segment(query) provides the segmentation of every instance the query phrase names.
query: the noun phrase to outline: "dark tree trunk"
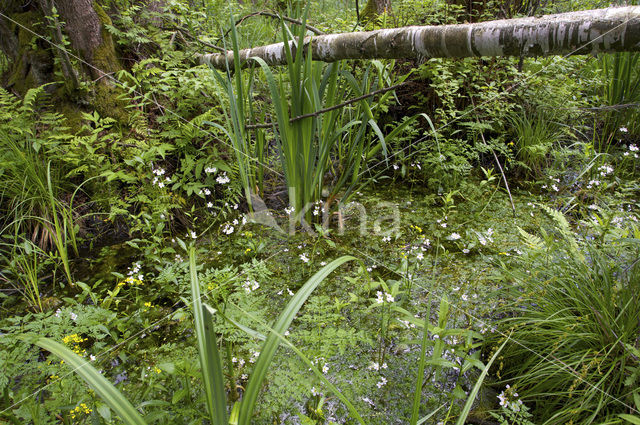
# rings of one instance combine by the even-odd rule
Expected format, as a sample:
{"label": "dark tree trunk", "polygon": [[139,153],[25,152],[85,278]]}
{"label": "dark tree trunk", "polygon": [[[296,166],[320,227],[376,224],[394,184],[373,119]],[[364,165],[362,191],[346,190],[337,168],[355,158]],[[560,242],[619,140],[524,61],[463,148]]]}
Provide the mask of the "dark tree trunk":
{"label": "dark tree trunk", "polygon": [[[66,93],[67,99],[58,99],[66,102],[77,100],[78,76],[84,76],[85,80],[96,81],[92,99],[84,99],[94,104],[97,111],[104,116],[109,116],[125,123],[128,118],[124,104],[118,98],[119,90],[108,77],[114,73],[122,69],[111,34],[106,30],[106,25],[111,25],[111,20],[99,4],[91,0],[38,0],[24,5],[9,1],[0,7],[0,11],[9,18],[0,17],[0,47],[11,62],[11,68],[4,80],[5,86],[22,95],[30,88],[54,81],[54,57],[59,57],[65,81],[59,82],[68,89],[55,92],[59,97]],[[71,41],[72,53],[59,48],[62,43],[63,30]],[[72,56],[78,56],[79,70],[72,69]],[[54,7],[58,12],[61,18],[45,19],[52,15]],[[31,42],[35,40],[37,48],[33,50]],[[42,39],[50,38],[55,46]]]}
{"label": "dark tree trunk", "polygon": [[89,63],[87,71],[90,76],[95,79],[102,79],[107,74],[118,71],[122,68],[118,60],[111,35],[106,29],[104,25],[111,25],[111,20],[97,3],[91,0],[57,0],[56,4],[63,20],[66,24],[65,28],[73,47],[84,61]]}
{"label": "dark tree trunk", "polygon": [[362,21],[365,22],[369,21],[375,18],[383,13],[391,13],[391,0],[368,0],[363,10],[360,15]]}

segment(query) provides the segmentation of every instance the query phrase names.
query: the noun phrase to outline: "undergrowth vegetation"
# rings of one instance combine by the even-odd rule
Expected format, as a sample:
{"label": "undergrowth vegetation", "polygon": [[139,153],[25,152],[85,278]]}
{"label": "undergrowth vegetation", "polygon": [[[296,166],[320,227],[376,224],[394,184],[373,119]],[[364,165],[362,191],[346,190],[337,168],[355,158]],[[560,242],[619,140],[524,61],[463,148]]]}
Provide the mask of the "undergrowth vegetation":
{"label": "undergrowth vegetation", "polygon": [[[112,20],[104,25],[124,66],[95,80],[78,73],[76,89],[68,91],[69,68],[84,66],[67,38],[66,24],[54,9],[37,35],[10,25],[31,48],[52,59],[48,83],[14,84],[12,55],[0,54],[0,422],[16,424],[197,424],[609,424],[640,423],[640,225],[640,149],[638,52],[593,57],[495,58],[317,61],[296,46],[301,36],[413,25],[460,23],[569,11],[578,7],[570,2],[441,2],[398,0],[374,18],[355,13],[355,3],[342,0],[225,2],[111,0],[102,6]],[[287,65],[271,66],[261,59],[233,60],[222,71],[200,63],[197,55],[226,49],[232,51],[284,41]],[[26,6],[16,19],[29,24],[37,13]],[[108,81],[116,98],[100,99],[100,85]],[[607,6],[594,1],[579,8]]]}

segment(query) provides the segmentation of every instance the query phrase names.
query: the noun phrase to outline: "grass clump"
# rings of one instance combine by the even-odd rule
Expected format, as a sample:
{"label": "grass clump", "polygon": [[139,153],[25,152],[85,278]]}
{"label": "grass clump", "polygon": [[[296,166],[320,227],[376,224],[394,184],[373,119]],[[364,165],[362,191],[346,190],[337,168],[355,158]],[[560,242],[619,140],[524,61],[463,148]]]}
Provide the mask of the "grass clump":
{"label": "grass clump", "polygon": [[606,423],[617,419],[617,415],[632,411],[633,393],[638,391],[639,360],[636,356],[640,323],[637,316],[640,309],[640,262],[638,258],[640,243],[637,228],[634,235],[598,244],[588,238],[580,240],[572,233],[565,218],[554,210],[544,208],[556,224],[553,232],[548,233],[542,230],[542,238],[522,232],[529,250],[521,267],[505,272],[513,284],[508,289],[512,300],[507,308],[511,313],[500,321],[501,333],[513,332],[503,354],[504,367],[498,375],[519,392],[524,402],[533,408],[536,423],[549,424],[582,423]]}

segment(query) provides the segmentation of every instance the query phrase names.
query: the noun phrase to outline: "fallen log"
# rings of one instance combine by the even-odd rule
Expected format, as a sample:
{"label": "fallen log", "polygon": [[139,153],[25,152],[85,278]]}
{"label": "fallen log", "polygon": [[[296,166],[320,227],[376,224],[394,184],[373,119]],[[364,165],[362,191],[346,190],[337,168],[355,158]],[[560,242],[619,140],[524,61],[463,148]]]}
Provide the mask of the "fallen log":
{"label": "fallen log", "polygon": [[[500,20],[469,24],[430,26],[415,26],[364,32],[354,32],[306,37],[304,41],[305,53],[310,50],[314,60],[332,62],[344,59],[397,59],[406,58],[425,59],[443,57],[460,58],[478,56],[516,56],[581,55],[605,52],[640,51],[640,6],[621,7],[573,12],[535,17]],[[239,51],[242,62],[251,57],[261,57],[268,65],[285,65],[286,61],[284,42]],[[233,68],[233,50],[225,53],[200,55],[200,62],[220,69]],[[291,47],[294,52],[297,44],[290,40]]]}

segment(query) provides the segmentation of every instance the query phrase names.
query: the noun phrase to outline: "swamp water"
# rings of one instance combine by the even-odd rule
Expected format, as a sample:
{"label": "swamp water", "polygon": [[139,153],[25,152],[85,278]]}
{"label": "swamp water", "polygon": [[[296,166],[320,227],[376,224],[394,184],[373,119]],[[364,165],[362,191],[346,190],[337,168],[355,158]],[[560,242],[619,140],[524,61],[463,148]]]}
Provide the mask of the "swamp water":
{"label": "swamp water", "polygon": [[[505,193],[468,188],[470,192],[436,195],[417,190],[367,191],[354,197],[355,207],[344,210],[344,231],[335,228],[312,237],[304,233],[288,235],[251,222],[230,234],[204,235],[197,237],[200,282],[207,301],[239,322],[265,333],[267,329],[253,319],[269,324],[303,283],[324,264],[342,255],[353,255],[362,261],[339,268],[318,287],[292,324],[287,336],[347,397],[370,424],[405,424],[410,413],[420,350],[421,324],[426,314],[429,288],[433,288],[431,299],[431,322],[439,327],[432,332],[427,358],[433,355],[434,349],[442,352],[432,366],[427,366],[423,390],[421,417],[438,408],[434,421],[457,412],[462,404],[480,371],[474,366],[487,359],[480,352],[483,335],[490,328],[493,309],[501,302],[494,293],[502,283],[496,271],[499,264],[520,255],[517,225],[535,231],[545,218],[531,203],[530,195],[515,195],[516,218]],[[99,365],[115,380],[134,387],[147,386],[146,397],[176,402],[175,387],[182,373],[193,385],[184,397],[198,399],[199,389],[195,343],[188,307],[188,263],[178,240],[168,239],[159,244],[136,240],[101,249],[94,259],[76,259],[76,275],[84,284],[83,304],[108,308],[126,321],[128,329],[111,330],[119,347],[101,358]],[[307,423],[297,413],[346,424],[348,414],[290,349],[279,348],[257,410],[259,417],[256,423]],[[238,395],[242,393],[261,343],[219,319],[215,326],[229,348]],[[151,377],[142,365],[151,364],[161,372]],[[285,221],[285,212],[273,213],[277,220]],[[489,397],[487,407],[494,405],[496,397]]]}

